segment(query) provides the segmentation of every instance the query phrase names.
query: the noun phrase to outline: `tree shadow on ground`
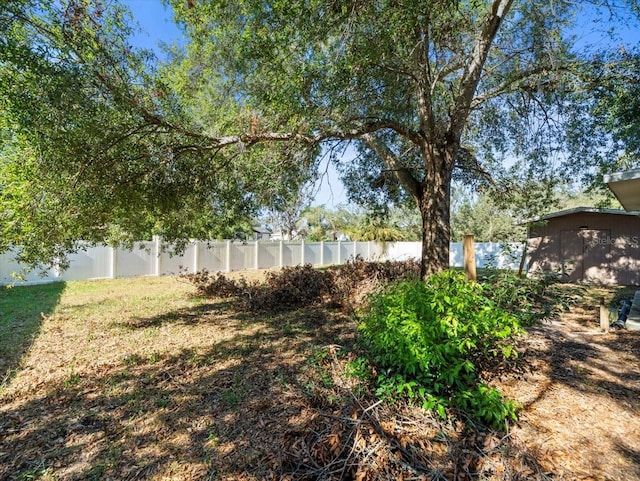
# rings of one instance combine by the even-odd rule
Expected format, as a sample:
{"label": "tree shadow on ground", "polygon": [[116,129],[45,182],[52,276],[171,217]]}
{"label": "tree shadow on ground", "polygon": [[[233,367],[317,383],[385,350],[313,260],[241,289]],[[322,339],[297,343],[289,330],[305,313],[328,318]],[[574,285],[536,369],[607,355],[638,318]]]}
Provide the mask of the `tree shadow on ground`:
{"label": "tree shadow on ground", "polygon": [[[600,324],[598,308],[598,299],[593,298],[593,308],[576,314],[562,329],[546,325],[532,328],[531,331],[545,337],[549,343],[541,349],[529,349],[519,364],[526,364],[535,358],[546,358],[549,363],[552,381],[571,386],[582,391],[605,395],[618,401],[625,402],[640,395],[640,388],[637,387],[640,381],[640,356],[640,333],[624,330],[612,329],[606,334],[600,332]],[[627,299],[636,287],[621,287],[611,292],[609,306],[617,305],[620,299]],[[607,373],[606,379],[596,374]],[[612,358],[619,362],[606,362]],[[607,353],[616,353],[609,357]]]}
{"label": "tree shadow on ground", "polygon": [[[184,349],[172,354],[153,353],[130,356],[121,363],[90,372],[80,372],[59,382],[46,385],[39,395],[23,399],[11,399],[0,412],[0,426],[4,434],[0,441],[0,479],[32,479],[55,473],[57,479],[147,479],[155,477],[178,479],[211,479],[233,477],[243,472],[250,472],[252,477],[261,478],[277,469],[277,447],[283,435],[303,420],[313,398],[311,381],[305,374],[312,347],[347,340],[353,331],[351,322],[337,313],[310,310],[268,316],[227,313],[219,322],[236,322],[256,328],[230,336],[203,349]],[[139,320],[136,327],[153,326],[174,322],[213,322],[217,316],[211,313],[211,306],[198,306],[155,318]]]}
{"label": "tree shadow on ground", "polygon": [[634,473],[629,473],[629,479],[640,479],[640,451],[637,446],[632,447],[623,442],[617,440],[615,442],[618,453],[623,457],[631,461],[635,466]]}
{"label": "tree shadow on ground", "polygon": [[[640,471],[640,458],[637,451],[627,445],[627,436],[633,434],[639,425],[636,421],[640,415],[637,399],[640,395],[640,333],[623,330],[611,330],[606,334],[599,331],[599,299],[594,298],[592,308],[576,310],[563,317],[560,321],[534,328],[532,332],[538,335],[536,347],[528,349],[521,359],[521,363],[534,365],[539,370],[548,369],[547,385],[538,388],[538,393],[526,403],[527,409],[546,402],[549,396],[555,396],[553,385],[566,387],[565,396],[576,397],[590,404],[586,407],[576,401],[568,406],[574,406],[575,413],[567,412],[564,416],[576,415],[591,420],[583,426],[584,432],[575,432],[576,436],[589,437],[592,429],[607,440],[610,451],[607,455],[614,459],[624,459],[627,467],[622,469],[633,469],[633,473],[624,473],[632,477]],[[615,300],[628,297],[630,288],[619,288],[608,294]],[[602,445],[593,449],[605,449]],[[559,423],[564,422],[560,414]],[[548,405],[542,411],[551,409]]]}
{"label": "tree shadow on ground", "polygon": [[[640,333],[631,331],[614,329],[605,334],[599,332],[599,314],[596,305],[591,312],[587,311],[574,323],[585,329],[584,331],[570,328],[562,331],[556,330],[550,338],[552,343],[550,360],[553,380],[567,384],[582,391],[605,395],[615,401],[625,403],[639,398],[640,392]],[[617,291],[627,291],[627,288],[622,288]]]}
{"label": "tree shadow on ground", "polygon": [[[0,478],[9,480],[46,478],[49,474],[60,480],[110,479],[345,479],[362,469],[369,469],[366,479],[389,479],[402,472],[433,479],[474,479],[483,464],[496,471],[505,458],[499,458],[500,438],[485,430],[481,433],[442,422],[426,411],[405,406],[377,404],[374,396],[356,394],[357,388],[334,375],[341,367],[341,351],[350,351],[355,341],[355,322],[338,311],[318,308],[278,313],[238,312],[227,302],[211,302],[146,318],[124,319],[120,327],[135,332],[180,325],[205,327],[204,331],[220,331],[208,344],[172,350],[140,349],[116,363],[91,367],[40,387],[36,395],[7,399],[7,405],[0,408]],[[494,479],[516,479],[517,472],[505,470],[510,476]],[[533,468],[538,464],[534,458],[525,461]]]}
{"label": "tree shadow on ground", "polygon": [[[560,334],[553,341],[553,353],[551,358],[552,380],[572,387],[580,391],[603,396],[609,401],[621,403],[629,405],[640,397],[640,364],[638,355],[640,351],[640,336],[626,331],[616,331],[604,336],[598,335],[589,337],[587,341]],[[600,353],[609,350],[620,353],[619,360],[623,362],[619,365],[608,362]]]}
{"label": "tree shadow on ground", "polygon": [[36,285],[11,287],[0,286],[0,385],[9,382],[19,364],[23,355],[29,348],[39,331],[43,318],[50,315],[55,309],[66,286],[65,282],[56,282]]}
{"label": "tree shadow on ground", "polygon": [[219,301],[196,305],[191,307],[173,310],[156,316],[140,318],[134,318],[126,322],[125,327],[132,330],[146,329],[152,327],[158,327],[169,324],[176,324],[178,323],[187,325],[198,324],[209,322],[219,322],[221,318],[224,314],[230,314],[235,316],[233,305],[230,301],[220,302]]}

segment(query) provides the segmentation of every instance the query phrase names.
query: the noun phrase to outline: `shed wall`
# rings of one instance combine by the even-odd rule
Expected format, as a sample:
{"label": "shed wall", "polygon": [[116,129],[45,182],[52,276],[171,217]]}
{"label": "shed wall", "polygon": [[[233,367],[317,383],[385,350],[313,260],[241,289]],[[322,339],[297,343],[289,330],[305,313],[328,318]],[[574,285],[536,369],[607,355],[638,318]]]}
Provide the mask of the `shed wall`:
{"label": "shed wall", "polygon": [[539,225],[531,225],[529,232],[529,243],[528,268],[529,272],[538,274],[547,272],[558,274],[564,282],[576,282],[609,285],[640,285],[640,217],[630,215],[582,212],[552,218]]}

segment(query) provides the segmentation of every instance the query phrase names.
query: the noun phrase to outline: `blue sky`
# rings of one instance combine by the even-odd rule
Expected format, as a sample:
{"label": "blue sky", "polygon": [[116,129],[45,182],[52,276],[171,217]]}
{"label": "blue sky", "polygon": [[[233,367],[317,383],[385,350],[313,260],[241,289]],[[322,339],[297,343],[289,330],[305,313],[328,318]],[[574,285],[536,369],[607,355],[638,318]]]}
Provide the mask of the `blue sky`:
{"label": "blue sky", "polygon": [[[121,0],[132,12],[134,18],[144,32],[134,38],[135,43],[140,47],[156,49],[162,41],[168,43],[181,40],[182,34],[172,20],[172,13],[170,7],[165,7],[160,0]],[[620,22],[612,23],[607,13],[595,14],[593,8],[586,5],[583,13],[584,21],[576,31],[578,37],[579,45],[597,47],[612,43],[616,44],[623,43],[627,45],[637,45],[640,41],[640,21],[635,21],[623,26]],[[615,33],[608,32],[615,26]]]}
{"label": "blue sky", "polygon": [[160,0],[121,0],[121,3],[127,6],[131,11],[135,22],[137,22],[143,31],[133,38],[136,45],[143,48],[158,49],[160,42],[171,43],[175,41],[180,41],[182,34],[172,19],[172,13],[170,8],[165,8]]}

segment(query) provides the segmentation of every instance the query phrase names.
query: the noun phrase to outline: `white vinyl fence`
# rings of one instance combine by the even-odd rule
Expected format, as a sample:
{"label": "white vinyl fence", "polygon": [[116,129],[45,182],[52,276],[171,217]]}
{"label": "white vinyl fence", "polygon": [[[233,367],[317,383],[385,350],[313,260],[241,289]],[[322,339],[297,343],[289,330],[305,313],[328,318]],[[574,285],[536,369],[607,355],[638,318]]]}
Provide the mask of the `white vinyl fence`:
{"label": "white vinyl fence", "polygon": [[[420,258],[421,242],[403,242],[382,244],[374,242],[351,242],[257,241],[242,242],[236,241],[197,241],[188,245],[184,252],[174,256],[169,249],[164,249],[161,240],[157,238],[152,241],[137,242],[131,250],[101,245],[88,247],[80,252],[69,255],[70,265],[66,271],[54,268],[42,272],[34,271],[23,273],[23,267],[15,262],[13,252],[0,254],[0,285],[14,284],[18,285],[57,281],[121,278],[126,277],[170,275],[195,272],[205,269],[212,272],[274,268],[310,264],[317,267],[344,263],[358,256],[367,260],[406,260],[410,258]],[[476,261],[479,268],[490,265],[502,268],[517,268],[517,255],[505,255],[507,249],[515,249],[515,253],[521,252],[521,244],[514,244],[507,248],[501,244],[476,243]],[[451,243],[451,266],[462,266],[462,243]],[[22,273],[23,279],[16,278],[14,273]]]}

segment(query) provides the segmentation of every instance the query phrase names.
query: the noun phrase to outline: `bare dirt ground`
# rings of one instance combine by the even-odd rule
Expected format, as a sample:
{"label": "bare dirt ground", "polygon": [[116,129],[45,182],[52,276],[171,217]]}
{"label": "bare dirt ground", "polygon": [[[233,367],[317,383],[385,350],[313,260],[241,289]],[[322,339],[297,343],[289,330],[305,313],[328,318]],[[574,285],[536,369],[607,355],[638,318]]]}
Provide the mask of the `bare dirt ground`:
{"label": "bare dirt ground", "polygon": [[356,334],[353,320],[337,311],[317,308],[276,315],[239,313],[226,303],[188,298],[189,288],[168,279],[153,279],[142,288],[132,281],[107,283],[68,299],[66,290],[57,309],[45,319],[17,371],[0,393],[0,480],[204,480],[315,479],[530,480],[640,480],[640,333],[624,331],[599,333],[596,307],[587,295],[560,318],[534,327],[520,343],[520,360],[500,372],[492,383],[523,404],[519,422],[501,432],[472,427],[460,420],[443,421],[429,413],[399,403],[390,407],[381,403],[344,372]]}
{"label": "bare dirt ground", "polygon": [[514,377],[501,383],[504,392],[524,404],[520,421],[510,432],[511,440],[523,449],[524,454],[535,459],[541,471],[553,479],[600,480],[640,480],[640,332],[617,330],[604,334],[599,331],[599,314],[597,308],[578,304],[558,319],[530,330],[530,334],[521,347],[523,360],[526,360],[527,372],[521,376]]}

